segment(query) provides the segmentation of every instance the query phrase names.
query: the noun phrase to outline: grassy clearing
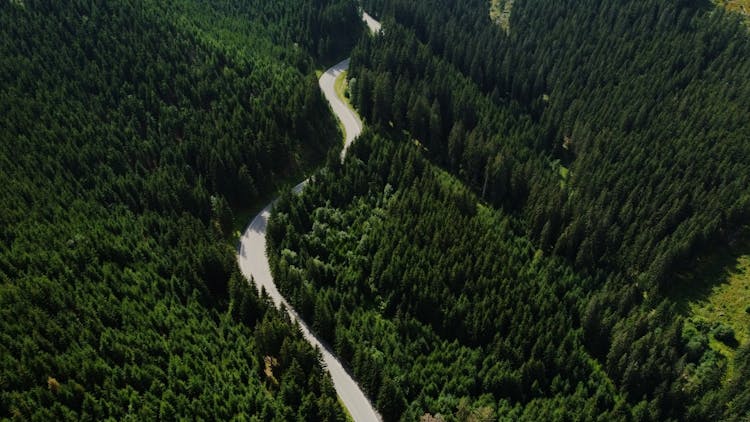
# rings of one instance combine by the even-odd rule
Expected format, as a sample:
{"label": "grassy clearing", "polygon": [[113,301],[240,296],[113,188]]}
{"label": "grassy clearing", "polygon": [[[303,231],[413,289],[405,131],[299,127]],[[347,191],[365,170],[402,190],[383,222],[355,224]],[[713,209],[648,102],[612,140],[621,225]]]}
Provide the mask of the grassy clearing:
{"label": "grassy clearing", "polygon": [[[727,358],[727,366],[726,379],[731,379],[733,375],[733,357],[737,347],[750,342],[750,226],[746,226],[738,237],[732,244],[717,248],[712,254],[697,261],[694,267],[676,276],[679,289],[673,295],[679,307],[690,323],[696,326],[705,327],[708,331],[709,347]],[[731,344],[718,340],[713,330],[720,326],[730,327],[733,331],[737,343]]]}
{"label": "grassy clearing", "polygon": [[713,288],[707,300],[702,303],[693,303],[693,310],[694,314],[702,316],[707,319],[724,320],[734,329],[738,343],[743,344],[750,340],[750,315],[747,311],[750,306],[750,255],[743,255],[738,257],[734,265],[723,282]]}
{"label": "grassy clearing", "polygon": [[742,14],[746,19],[750,19],[750,0],[714,0],[714,3],[728,10]]}
{"label": "grassy clearing", "polygon": [[514,0],[490,0],[490,19],[501,27],[506,33],[510,31],[510,16]]}
{"label": "grassy clearing", "polygon": [[729,326],[734,330],[738,344],[746,344],[750,339],[750,313],[746,311],[750,310],[750,254],[737,256],[729,267],[724,269],[722,276],[712,288],[705,299],[691,302],[690,307],[691,314],[710,323],[723,323]]}

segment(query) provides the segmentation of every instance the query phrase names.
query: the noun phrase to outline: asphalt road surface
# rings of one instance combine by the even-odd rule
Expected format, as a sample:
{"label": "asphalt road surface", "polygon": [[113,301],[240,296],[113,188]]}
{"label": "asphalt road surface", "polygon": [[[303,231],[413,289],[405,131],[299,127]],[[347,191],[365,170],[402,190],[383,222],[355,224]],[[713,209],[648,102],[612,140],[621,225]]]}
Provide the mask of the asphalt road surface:
{"label": "asphalt road surface", "polygon": [[362,122],[358,115],[350,108],[337,96],[334,88],[335,80],[342,72],[347,70],[349,65],[349,57],[331,67],[322,74],[319,80],[319,85],[331,107],[334,113],[343,124],[345,133],[344,146],[342,153],[343,158],[350,144],[362,131]]}

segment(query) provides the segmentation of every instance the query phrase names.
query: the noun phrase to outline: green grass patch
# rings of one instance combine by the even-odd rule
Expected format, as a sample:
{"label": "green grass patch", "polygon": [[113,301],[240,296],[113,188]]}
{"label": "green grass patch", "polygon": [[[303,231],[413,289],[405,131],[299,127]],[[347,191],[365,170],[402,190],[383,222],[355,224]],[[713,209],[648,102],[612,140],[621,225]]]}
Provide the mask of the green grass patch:
{"label": "green grass patch", "polygon": [[[337,96],[350,110],[356,114],[356,111],[351,104],[349,100],[348,94],[348,90],[347,71],[343,71],[334,81],[334,90]],[[341,121],[337,117],[338,124],[345,139],[346,137],[346,131],[344,126]]]}
{"label": "green grass patch", "polygon": [[334,88],[337,95],[347,106],[351,110],[356,113],[354,109],[349,100],[348,87],[348,82],[347,78],[348,72],[344,70],[336,79],[334,83]]}
{"label": "green grass patch", "polygon": [[[733,375],[733,357],[738,346],[746,344],[750,341],[750,226],[746,226],[730,244],[718,247],[710,255],[697,259],[693,267],[676,275],[675,288],[671,295],[675,300],[683,314],[688,318],[688,323],[705,331],[708,336],[708,347],[727,358],[726,380],[731,379]],[[725,332],[729,330],[734,333],[728,340]]]}
{"label": "green grass patch", "polygon": [[348,100],[347,99],[346,94],[346,89],[348,84],[346,79],[347,71],[343,71],[336,79],[334,83],[334,88],[336,93],[338,97],[344,101]]}
{"label": "green grass patch", "polygon": [[744,16],[746,20],[750,20],[750,0],[714,0],[715,4],[728,10],[734,12],[738,13]]}
{"label": "green grass patch", "polygon": [[560,165],[558,170],[560,178],[560,184],[563,189],[567,186],[569,178],[569,173],[570,173],[568,168],[562,165]]}
{"label": "green grass patch", "polygon": [[746,344],[750,339],[750,281],[750,254],[733,257],[731,264],[720,273],[717,278],[717,283],[713,285],[708,295],[703,299],[691,302],[689,306],[691,314],[712,323],[722,323],[732,328],[736,339],[739,344]]}

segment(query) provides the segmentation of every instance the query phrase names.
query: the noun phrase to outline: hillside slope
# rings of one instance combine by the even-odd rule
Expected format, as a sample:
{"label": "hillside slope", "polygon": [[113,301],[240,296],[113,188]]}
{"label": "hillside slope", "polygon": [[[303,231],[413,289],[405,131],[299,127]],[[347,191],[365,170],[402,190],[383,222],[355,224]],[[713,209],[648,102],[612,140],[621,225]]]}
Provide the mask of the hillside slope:
{"label": "hillside slope", "polygon": [[[255,415],[265,420],[345,420],[330,379],[320,367],[320,355],[303,340],[293,325],[256,293],[235,270],[232,252],[225,239],[232,226],[232,207],[249,205],[274,188],[280,179],[316,164],[334,143],[338,133],[313,76],[313,57],[320,46],[305,43],[333,30],[321,10],[343,20],[347,2],[262,2],[249,6],[242,2],[160,2],[123,0],[87,2],[0,2],[0,164],[0,360],[0,416],[50,420],[155,419],[225,419]],[[352,6],[354,21],[343,21],[355,29],[363,27]]]}
{"label": "hillside slope", "polygon": [[[732,340],[724,322],[686,324],[682,290],[692,288],[684,274],[695,262],[708,260],[716,246],[735,242],[750,217],[750,173],[745,159],[750,155],[750,94],[750,38],[741,20],[706,1],[514,1],[508,33],[489,20],[486,0],[446,1],[369,0],[364,4],[385,22],[381,37],[360,40],[352,55],[349,81],[353,102],[369,126],[399,143],[405,130],[429,160],[463,182],[481,202],[518,221],[517,237],[532,243],[534,252],[523,263],[538,255],[563,259],[575,272],[583,289],[568,309],[544,310],[559,319],[572,318],[572,333],[580,327],[585,352],[604,372],[615,388],[604,403],[617,403],[617,411],[609,417],[642,420],[742,420],[750,410],[746,375],[750,344]],[[430,292],[441,292],[433,284],[452,279],[450,274],[411,273],[411,261],[390,276]],[[519,396],[513,383],[490,389],[495,409],[504,409],[503,399],[525,410],[538,408],[533,395]],[[307,208],[302,214],[289,214],[296,233],[307,233],[316,216]],[[451,255],[426,247],[413,255],[439,268]],[[413,300],[442,316],[451,307],[450,302],[421,297]],[[319,245],[302,243],[288,249],[304,259],[305,248],[311,248],[310,257],[327,256]],[[545,361],[545,371],[530,376],[539,386],[560,373]],[[486,323],[507,340],[518,335],[498,321]],[[346,257],[356,263],[391,247],[382,244],[376,249]],[[556,417],[550,401],[532,418]],[[420,211],[403,209],[394,218],[409,221]],[[514,300],[532,304],[535,297],[516,291]],[[701,289],[708,292],[721,278],[706,278]],[[406,164],[393,178],[402,179],[412,172]],[[468,400],[488,390],[475,384]],[[511,279],[524,280],[528,272],[518,269]],[[387,298],[378,314],[389,319]],[[415,347],[422,342],[412,337],[404,342]],[[347,287],[334,285],[333,298]],[[359,239],[363,234],[355,228],[349,235]],[[539,346],[554,348],[554,339]],[[418,316],[430,315],[420,306]],[[514,345],[509,353],[523,353]],[[467,275],[466,284],[478,281]],[[459,339],[467,347],[471,339]]]}

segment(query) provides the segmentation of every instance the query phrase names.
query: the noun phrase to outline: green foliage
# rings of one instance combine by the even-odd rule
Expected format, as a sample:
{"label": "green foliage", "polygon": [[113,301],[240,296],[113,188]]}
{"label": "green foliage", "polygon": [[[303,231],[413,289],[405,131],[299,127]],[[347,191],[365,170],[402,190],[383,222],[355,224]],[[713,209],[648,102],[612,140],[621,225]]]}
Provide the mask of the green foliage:
{"label": "green foliage", "polygon": [[328,163],[302,196],[282,195],[269,226],[268,243],[274,274],[291,303],[342,358],[387,420],[489,420],[743,420],[750,417],[750,348],[733,301],[731,325],[697,317],[681,318],[682,302],[673,292],[691,287],[675,270],[733,237],[750,215],[750,143],[750,41],[739,19],[700,1],[514,1],[508,32],[487,18],[487,0],[364,0],[366,9],[384,18],[384,30],[376,37],[361,37],[352,54],[349,89],[352,103],[375,130],[355,143],[343,166],[332,147],[338,134],[312,74],[313,65],[342,58],[362,30],[355,2],[343,0],[178,1],[128,0],[60,3],[16,0],[0,3],[0,200],[0,213],[0,418],[52,419],[228,419],[250,415],[265,420],[344,420],[330,380],[322,371],[319,354],[302,340],[296,328],[240,277],[224,239],[232,230],[233,207],[246,207],[273,191],[280,179],[300,173],[325,157]]}
{"label": "green foliage", "polygon": [[[487,20],[487,1],[448,2],[442,1],[371,0],[365,3],[369,10],[391,16],[381,37],[361,40],[352,55],[351,78],[357,78],[359,91],[354,103],[369,122],[408,130],[428,149],[433,160],[446,167],[493,204],[522,210],[528,219],[531,238],[585,270],[602,267],[622,272],[631,280],[642,279],[650,287],[670,285],[669,272],[737,228],[750,213],[749,178],[743,158],[747,154],[750,123],[746,112],[750,81],[742,77],[750,68],[750,42],[742,25],[727,14],[701,6],[700,2],[549,2],[522,2],[513,6],[514,29],[509,36]],[[394,88],[391,110],[377,111],[376,87],[392,79]],[[570,180],[560,186],[555,169],[544,162],[558,159],[571,171]],[[428,130],[432,113],[441,117],[440,131]],[[448,137],[458,125],[465,136]],[[433,102],[441,113],[427,112]],[[392,122],[381,116],[394,115]]]}
{"label": "green foliage", "polygon": [[270,232],[286,233],[274,243],[269,254],[277,283],[310,323],[336,349],[387,420],[415,420],[425,413],[451,415],[458,420],[467,420],[462,415],[500,412],[502,400],[530,412],[526,419],[534,420],[562,402],[568,414],[612,415],[618,398],[609,381],[584,350],[580,328],[575,326],[589,281],[578,277],[558,259],[543,256],[523,236],[521,221],[477,203],[477,198],[455,179],[429,164],[408,141],[397,146],[384,138],[367,133],[354,144],[342,167],[322,171],[300,196],[285,196],[277,205],[270,221]]}
{"label": "green foliage", "polygon": [[[338,133],[311,73],[313,59],[303,50],[293,50],[293,42],[317,39],[294,13],[349,3],[326,1],[221,2],[199,1],[160,2],[131,0],[50,2],[49,1],[0,2],[0,198],[4,206],[0,210],[0,419],[44,420],[181,419],[344,420],[317,352],[304,341],[296,328],[251,288],[235,268],[234,253],[222,239],[231,226],[232,206],[243,205],[272,190],[279,177],[312,166],[334,143]],[[325,33],[337,31],[306,15],[303,21]],[[272,374],[279,387],[264,373],[266,356],[278,363]],[[239,27],[237,16],[247,18]]]}
{"label": "green foliage", "polygon": [[712,329],[711,334],[719,341],[731,346],[736,345],[737,343],[734,330],[730,326],[720,323]]}
{"label": "green foliage", "polygon": [[[529,240],[543,253],[565,258],[581,277],[592,278],[590,296],[578,305],[584,348],[599,363],[627,404],[634,419],[741,419],[750,409],[734,405],[745,402],[721,379],[737,381],[733,367],[746,367],[747,356],[738,353],[728,362],[704,346],[721,344],[705,329],[698,335],[683,336],[682,306],[672,293],[692,288],[674,274],[698,257],[708,256],[715,245],[729,242],[750,215],[750,177],[744,157],[750,156],[750,120],[747,113],[750,88],[750,38],[739,19],[703,1],[514,1],[509,32],[498,28],[487,16],[487,1],[403,0],[365,0],[365,8],[384,20],[382,35],[361,39],[353,52],[349,77],[356,81],[352,102],[371,125],[392,135],[405,131],[418,140],[428,158],[464,182],[480,199],[519,218],[522,229],[515,235]],[[430,291],[431,273],[416,275],[418,287]],[[432,263],[439,258],[425,252]],[[404,210],[405,218],[418,212]]]}

